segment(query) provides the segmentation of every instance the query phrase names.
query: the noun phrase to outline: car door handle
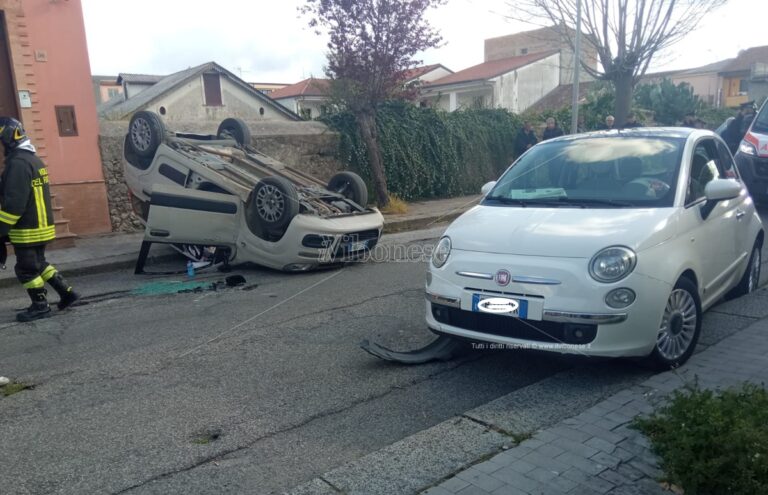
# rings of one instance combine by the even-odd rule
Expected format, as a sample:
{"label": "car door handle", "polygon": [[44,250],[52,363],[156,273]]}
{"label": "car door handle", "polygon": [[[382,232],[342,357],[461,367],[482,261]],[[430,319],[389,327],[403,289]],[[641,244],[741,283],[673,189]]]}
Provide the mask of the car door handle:
{"label": "car door handle", "polygon": [[745,216],[745,212],[741,210],[737,209],[736,212],[735,216],[737,220],[741,220],[741,218]]}

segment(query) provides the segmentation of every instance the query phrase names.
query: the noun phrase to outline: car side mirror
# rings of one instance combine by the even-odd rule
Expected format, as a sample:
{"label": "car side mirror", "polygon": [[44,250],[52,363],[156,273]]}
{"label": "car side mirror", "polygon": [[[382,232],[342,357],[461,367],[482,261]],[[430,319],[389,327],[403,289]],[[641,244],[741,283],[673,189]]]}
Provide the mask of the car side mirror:
{"label": "car side mirror", "polygon": [[704,193],[708,202],[715,202],[732,199],[737,197],[740,195],[742,186],[739,182],[731,179],[715,179],[708,182],[705,187]]}
{"label": "car side mirror", "polygon": [[704,194],[707,201],[702,207],[701,212],[703,218],[707,218],[718,202],[733,199],[741,195],[742,185],[734,179],[713,179],[706,184]]}
{"label": "car side mirror", "polygon": [[494,181],[490,181],[483,185],[481,189],[481,194],[486,195],[491,191],[496,184],[498,182]]}

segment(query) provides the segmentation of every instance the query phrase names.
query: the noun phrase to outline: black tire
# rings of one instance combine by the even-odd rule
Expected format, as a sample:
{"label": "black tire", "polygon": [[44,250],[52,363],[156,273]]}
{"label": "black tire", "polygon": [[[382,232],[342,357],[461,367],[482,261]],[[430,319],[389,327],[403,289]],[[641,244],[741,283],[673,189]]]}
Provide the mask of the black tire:
{"label": "black tire", "polygon": [[142,158],[149,158],[153,157],[157,149],[162,142],[165,135],[165,128],[163,123],[159,116],[153,112],[147,111],[139,111],[132,116],[129,124],[128,137],[127,143],[130,147],[133,153]]}
{"label": "black tire", "polygon": [[251,144],[251,134],[249,129],[245,122],[240,119],[234,118],[227,118],[222,121],[219,126],[217,132],[217,137],[220,139],[234,139],[239,146],[247,146]]}
{"label": "black tire", "polygon": [[366,184],[358,174],[348,171],[336,173],[330,180],[327,187],[328,190],[339,194],[363,207],[367,206],[368,200],[368,192]]}
{"label": "black tire", "polygon": [[248,220],[259,224],[269,231],[283,232],[287,228],[291,221],[299,212],[299,198],[297,190],[289,180],[279,177],[266,177],[258,182],[251,193],[250,202],[250,207],[247,214],[256,217]]}
{"label": "black tire", "polygon": [[685,363],[693,353],[700,335],[702,315],[701,304],[697,289],[694,283],[686,278],[681,278],[674,287],[667,302],[654,349],[649,358],[654,368],[661,370],[666,370],[678,367]]}
{"label": "black tire", "polygon": [[124,149],[123,151],[125,160],[131,165],[141,170],[145,170],[149,168],[153,160],[152,158],[142,157],[137,155],[134,150],[130,143],[130,137],[127,133],[124,140]]}
{"label": "black tire", "polygon": [[729,297],[739,297],[751,293],[759,287],[759,282],[761,267],[761,246],[758,240],[756,241],[753,248],[747,267],[737,286],[733,288],[729,294]]}

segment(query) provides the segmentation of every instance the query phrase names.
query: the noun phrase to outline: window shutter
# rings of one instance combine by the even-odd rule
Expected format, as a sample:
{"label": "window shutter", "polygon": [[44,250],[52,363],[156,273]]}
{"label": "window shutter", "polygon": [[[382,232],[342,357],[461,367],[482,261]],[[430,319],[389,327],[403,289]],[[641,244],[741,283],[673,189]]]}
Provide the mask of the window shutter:
{"label": "window shutter", "polygon": [[56,117],[60,136],[64,137],[73,136],[78,136],[78,133],[74,106],[55,106]]}
{"label": "window shutter", "polygon": [[222,100],[220,79],[220,75],[217,71],[213,73],[207,73],[203,74],[203,79],[205,102],[205,106],[223,106]]}

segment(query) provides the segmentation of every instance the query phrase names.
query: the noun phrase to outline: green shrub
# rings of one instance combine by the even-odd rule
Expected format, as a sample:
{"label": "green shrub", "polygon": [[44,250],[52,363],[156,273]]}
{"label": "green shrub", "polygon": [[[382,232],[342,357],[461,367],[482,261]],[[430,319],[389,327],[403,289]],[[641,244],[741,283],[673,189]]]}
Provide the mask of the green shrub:
{"label": "green shrub", "polygon": [[[480,188],[487,181],[496,179],[513,161],[515,137],[520,127],[520,118],[503,109],[468,109],[449,113],[427,108],[421,108],[406,102],[390,102],[380,108],[377,114],[377,126],[389,190],[404,200],[458,196],[466,194],[479,194]],[[347,112],[324,116],[322,121],[341,134],[339,157],[347,167],[357,172],[370,184],[371,177],[366,149],[353,116]]]}
{"label": "green shrub", "polygon": [[768,393],[764,388],[748,384],[739,388],[716,393],[693,386],[682,392],[675,392],[669,404],[649,418],[642,418],[635,421],[635,426],[650,438],[654,452],[661,458],[662,466],[670,482],[682,487],[686,495],[753,495],[768,494]]}

